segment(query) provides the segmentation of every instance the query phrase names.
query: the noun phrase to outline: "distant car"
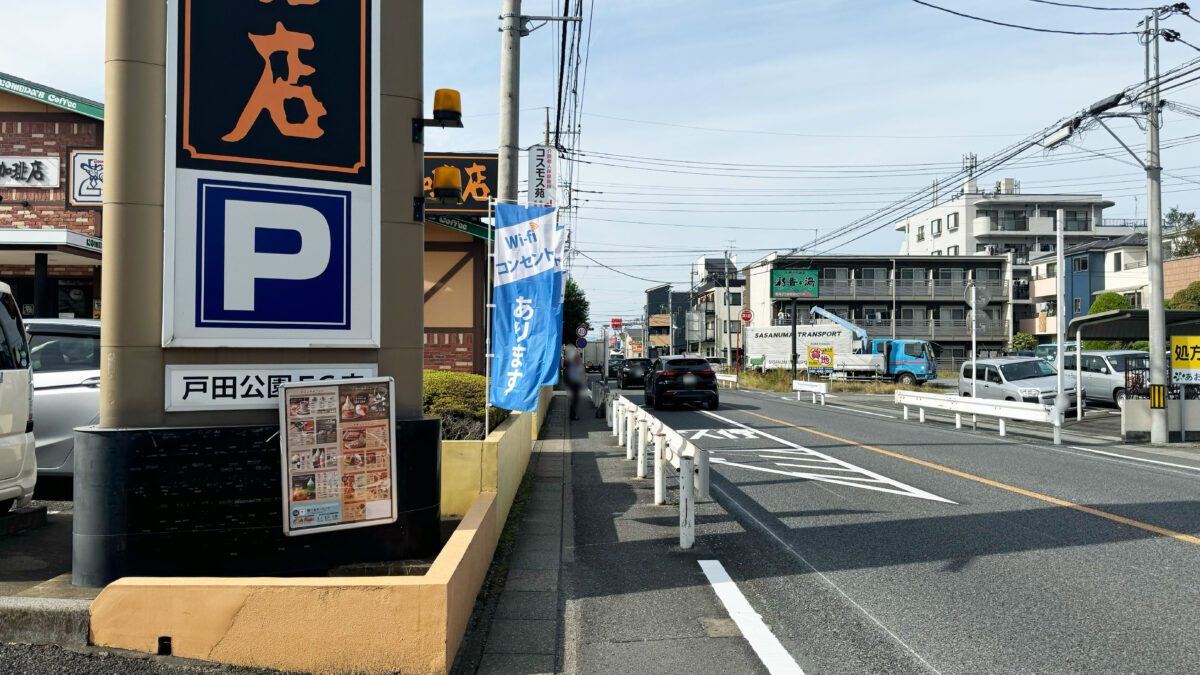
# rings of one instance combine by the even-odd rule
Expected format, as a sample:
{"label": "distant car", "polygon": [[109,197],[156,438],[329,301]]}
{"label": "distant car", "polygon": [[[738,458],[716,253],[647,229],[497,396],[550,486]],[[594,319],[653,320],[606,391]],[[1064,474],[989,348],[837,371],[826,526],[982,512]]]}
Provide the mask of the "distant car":
{"label": "distant car", "polygon": [[622,363],[624,362],[624,358],[618,357],[614,358],[610,357],[607,364],[608,370],[608,377],[613,378],[617,377]]}
{"label": "distant car", "polygon": [[[1035,354],[1037,357],[1045,359],[1053,363],[1057,357],[1057,343],[1051,343],[1036,346]],[[1064,354],[1077,351],[1077,345],[1073,342],[1064,343]]]}
{"label": "distant car", "polygon": [[33,389],[27,335],[18,306],[8,285],[0,282],[0,514],[7,513],[13,506],[26,504],[32,499],[37,477],[32,408]]}
{"label": "distant car", "polygon": [[[1078,365],[1080,376],[1086,399],[1110,402],[1123,409],[1126,398],[1126,370],[1149,370],[1149,352],[1131,350],[1117,350],[1093,351],[1085,350],[1078,357],[1082,360]],[[1063,367],[1068,374],[1076,373],[1076,354],[1064,355]]]}
{"label": "distant car", "polygon": [[651,360],[644,358],[632,358],[624,360],[618,372],[618,386],[623,389],[638,385],[644,385],[645,379]]}
{"label": "distant car", "polygon": [[100,371],[100,321],[87,319],[29,319],[28,324],[34,389],[33,404],[37,424],[36,447],[38,474],[43,477],[58,476],[68,477],[73,475],[74,428],[98,423]]}
{"label": "distant car", "polygon": [[696,402],[706,405],[710,411],[719,408],[719,397],[715,373],[705,359],[697,357],[675,356],[667,356],[654,359],[645,378],[645,403],[658,411],[668,404]]}
{"label": "distant car", "polygon": [[[975,363],[976,396],[979,398],[1039,403],[1052,406],[1057,396],[1057,372],[1052,364],[1042,358],[1016,357],[978,359]],[[961,368],[958,388],[961,396],[967,397],[972,396],[972,381],[971,372],[972,362],[968,361]],[[1064,373],[1065,393],[1070,404],[1075,404],[1075,376],[1070,373]]]}
{"label": "distant car", "polygon": [[709,357],[705,359],[710,365],[715,373],[724,373],[726,369],[725,359],[718,357]]}

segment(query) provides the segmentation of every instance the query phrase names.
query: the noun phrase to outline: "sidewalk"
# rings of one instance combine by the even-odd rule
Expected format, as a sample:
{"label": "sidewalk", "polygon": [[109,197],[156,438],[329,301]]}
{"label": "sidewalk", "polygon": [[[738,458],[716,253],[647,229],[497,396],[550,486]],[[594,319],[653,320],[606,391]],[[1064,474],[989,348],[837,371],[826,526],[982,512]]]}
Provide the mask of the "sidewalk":
{"label": "sidewalk", "polygon": [[[580,421],[568,423],[565,396],[556,397],[542,440],[536,446],[528,468],[535,484],[517,534],[509,573],[490,624],[476,629],[487,632],[478,673],[648,673],[675,672],[710,673],[751,673],[766,672],[714,593],[697,561],[715,557],[702,536],[690,552],[678,549],[678,507],[653,505],[653,480],[633,478],[635,471],[603,420],[592,418],[589,400],[581,400]],[[697,521],[708,533],[742,531],[715,502],[697,504]],[[678,495],[673,484],[668,493]]]}

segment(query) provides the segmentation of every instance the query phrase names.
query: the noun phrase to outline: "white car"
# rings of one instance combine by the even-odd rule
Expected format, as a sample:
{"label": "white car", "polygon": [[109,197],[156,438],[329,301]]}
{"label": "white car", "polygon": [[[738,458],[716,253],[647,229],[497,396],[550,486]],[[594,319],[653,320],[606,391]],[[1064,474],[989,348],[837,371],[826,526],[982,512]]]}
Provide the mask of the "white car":
{"label": "white car", "polygon": [[37,422],[36,447],[38,473],[43,478],[57,476],[69,478],[73,475],[74,428],[98,423],[100,371],[100,321],[89,319],[31,319],[27,322],[34,387],[33,408]]}
{"label": "white car", "polygon": [[21,506],[28,503],[32,498],[37,476],[32,409],[32,382],[28,341],[19,308],[8,285],[0,282],[0,514],[7,513],[14,505]]}

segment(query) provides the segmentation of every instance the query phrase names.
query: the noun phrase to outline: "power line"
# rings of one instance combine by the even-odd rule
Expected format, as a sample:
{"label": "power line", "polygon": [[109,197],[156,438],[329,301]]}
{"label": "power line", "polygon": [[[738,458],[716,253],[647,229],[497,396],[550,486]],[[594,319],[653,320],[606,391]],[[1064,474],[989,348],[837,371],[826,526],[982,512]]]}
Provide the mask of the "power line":
{"label": "power line", "polygon": [[918,140],[964,138],[1009,137],[1019,135],[1014,134],[932,135],[857,135],[758,130],[721,128],[698,126],[651,120],[645,120],[621,117],[588,112],[583,114],[589,117],[593,117],[642,124],[671,127],[719,133],[731,133],[776,136],[790,136],[812,138],[876,139]]}
{"label": "power line", "polygon": [[1140,35],[1142,32],[1134,31],[1105,32],[1087,31],[1075,31],[1052,29],[1008,23],[964,13],[929,3],[922,0],[911,0],[915,3],[958,16],[995,25],[1037,32],[1083,36],[1105,36]]}
{"label": "power line", "polygon": [[1159,9],[1159,7],[1102,7],[1086,5],[1058,2],[1051,0],[1028,0],[1036,3],[1066,7],[1103,11],[1153,11]]}
{"label": "power line", "polygon": [[602,263],[583,252],[576,249],[574,252],[582,256],[608,270],[638,280],[661,284],[672,283],[672,282],[645,278],[623,272],[622,271]]}

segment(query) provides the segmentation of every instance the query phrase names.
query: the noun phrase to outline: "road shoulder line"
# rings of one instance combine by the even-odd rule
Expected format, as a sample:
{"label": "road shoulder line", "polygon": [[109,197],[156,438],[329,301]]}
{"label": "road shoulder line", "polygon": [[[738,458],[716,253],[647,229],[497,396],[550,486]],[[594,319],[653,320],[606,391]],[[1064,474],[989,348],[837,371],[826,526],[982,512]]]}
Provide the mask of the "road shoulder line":
{"label": "road shoulder line", "polygon": [[804,671],[762,620],[761,616],[755,610],[718,560],[699,560],[697,561],[721,603],[742,634],[771,675],[804,675]]}

